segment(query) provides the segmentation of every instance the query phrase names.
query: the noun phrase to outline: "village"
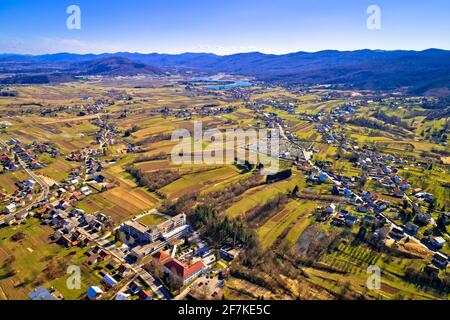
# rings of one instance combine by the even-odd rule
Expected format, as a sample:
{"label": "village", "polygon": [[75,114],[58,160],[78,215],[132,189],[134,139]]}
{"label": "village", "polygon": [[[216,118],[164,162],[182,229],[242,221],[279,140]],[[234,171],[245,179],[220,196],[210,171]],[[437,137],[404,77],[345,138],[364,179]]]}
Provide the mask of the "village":
{"label": "village", "polygon": [[[74,293],[65,288],[65,267],[56,278],[29,284],[27,295],[29,299],[146,300],[161,300],[294,297],[283,283],[286,279],[269,280],[280,276],[258,265],[251,265],[253,260],[284,267],[295,261],[295,270],[279,271],[290,276],[306,268],[314,274],[325,264],[332,275],[338,267],[328,265],[337,260],[333,255],[351,245],[353,250],[384,256],[413,256],[421,271],[443,278],[449,261],[448,212],[442,195],[419,183],[410,172],[426,172],[439,169],[439,162],[428,161],[425,153],[405,154],[391,148],[392,142],[371,143],[369,130],[381,130],[421,143],[417,137],[410,138],[411,127],[402,124],[396,128],[390,115],[374,113],[387,122],[363,122],[359,117],[375,104],[393,108],[412,103],[418,106],[427,102],[420,99],[380,98],[371,93],[362,93],[355,98],[347,92],[331,92],[309,88],[291,88],[289,92],[275,87],[265,86],[225,89],[212,89],[202,85],[192,87],[184,82],[169,85],[165,90],[180,90],[184,96],[179,103],[169,103],[160,96],[163,89],[106,90],[107,98],[92,97],[83,93],[82,102],[55,112],[65,114],[63,120],[53,118],[54,113],[44,114],[43,121],[48,124],[38,128],[53,133],[45,138],[29,137],[18,130],[13,116],[9,118],[0,152],[1,177],[8,182],[0,191],[0,229],[9,234],[10,241],[23,241],[26,227],[44,228],[53,251],[81,268],[83,287]],[[250,164],[237,158],[230,164],[211,166],[180,166],[170,162],[171,132],[179,127],[191,130],[193,121],[203,121],[204,129],[217,128],[268,129],[267,145],[279,136],[279,172],[264,173],[261,164]],[[316,241],[323,246],[321,254],[308,259],[296,255],[305,246],[314,246]],[[425,143],[445,147],[432,130],[423,129]],[[135,94],[141,90],[158,90],[158,100],[151,100],[151,95]],[[246,151],[261,152],[249,145],[240,145]],[[55,266],[49,257],[43,264],[48,269]],[[334,296],[340,296],[339,286],[331,285]],[[184,99],[199,99],[192,107]],[[409,144],[400,142],[400,146],[410,151]],[[27,252],[37,254],[35,249],[26,247]],[[269,147],[264,156],[273,156]],[[309,283],[306,276],[299,284]],[[337,274],[347,276],[341,269]],[[355,128],[363,128],[358,135]]]}
{"label": "village", "polygon": [[[441,236],[432,235],[450,223],[450,213],[433,209],[434,196],[419,188],[415,188],[399,175],[399,170],[410,164],[406,158],[381,153],[367,146],[361,149],[352,142],[347,140],[343,134],[335,131],[338,123],[344,118],[355,113],[356,104],[346,104],[331,111],[329,115],[320,113],[313,117],[308,117],[308,121],[317,123],[317,131],[323,134],[326,144],[335,145],[345,151],[352,152],[352,161],[354,167],[361,169],[362,176],[347,176],[337,173],[330,169],[334,163],[323,161],[316,161],[312,168],[307,168],[308,180],[314,183],[333,183],[332,194],[344,198],[346,204],[350,204],[358,214],[351,215],[347,210],[338,208],[334,203],[325,208],[318,208],[317,220],[322,222],[331,221],[332,225],[352,227],[358,222],[364,227],[364,231],[372,234],[365,234],[364,237],[375,237],[379,243],[385,243],[390,239],[398,241],[406,238],[420,244],[425,248],[433,253],[432,263],[438,268],[445,270],[449,262],[448,256],[440,251],[448,241]],[[402,224],[399,220],[394,221],[386,216],[386,212],[398,212],[400,208],[410,208],[415,219]],[[371,180],[377,192],[363,189],[368,183],[367,179]],[[402,201],[402,205],[394,204],[379,194],[398,199],[397,203]],[[419,230],[432,226],[424,233],[422,238],[416,238]],[[424,169],[429,165],[425,163],[417,163]],[[297,168],[306,170],[300,161]],[[432,217],[432,213],[437,214],[437,219]]]}
{"label": "village", "polygon": [[[39,219],[42,224],[52,227],[54,232],[51,238],[54,242],[66,248],[91,248],[86,254],[85,264],[92,268],[101,263],[107,263],[109,273],[99,272],[102,279],[101,284],[91,286],[86,293],[86,298],[93,300],[112,295],[114,299],[120,300],[139,299],[143,300],[183,298],[192,291],[199,295],[199,287],[203,286],[201,293],[208,292],[209,299],[220,298],[219,292],[224,280],[221,272],[216,271],[227,267],[219,260],[230,261],[237,255],[236,249],[224,248],[217,255],[211,251],[196,232],[187,224],[185,215],[170,217],[160,217],[167,220],[150,228],[135,218],[116,227],[110,217],[100,212],[90,214],[81,209],[76,208],[76,204],[96,192],[115,187],[101,174],[104,166],[97,158],[103,154],[104,145],[115,142],[108,135],[107,131],[102,129],[98,141],[102,148],[87,148],[68,154],[66,159],[80,164],[71,171],[68,178],[62,183],[55,183],[45,187],[50,190],[46,193],[34,179],[28,179],[17,183],[17,189],[13,195],[2,194],[1,200],[7,204],[3,210],[0,221],[1,225],[12,226],[23,223],[30,217]],[[35,169],[41,168],[29,153],[35,151],[46,152],[55,157],[61,156],[58,151],[42,143],[33,143],[28,149],[22,148],[18,140],[11,140],[6,144],[1,159],[4,172],[17,171],[21,165]],[[38,287],[30,293],[30,299],[39,300],[47,299],[54,300],[65,299],[57,290]],[[154,210],[140,214],[139,219],[160,214]],[[24,162],[13,161],[15,157],[20,157]],[[149,271],[159,274],[156,280]]]}

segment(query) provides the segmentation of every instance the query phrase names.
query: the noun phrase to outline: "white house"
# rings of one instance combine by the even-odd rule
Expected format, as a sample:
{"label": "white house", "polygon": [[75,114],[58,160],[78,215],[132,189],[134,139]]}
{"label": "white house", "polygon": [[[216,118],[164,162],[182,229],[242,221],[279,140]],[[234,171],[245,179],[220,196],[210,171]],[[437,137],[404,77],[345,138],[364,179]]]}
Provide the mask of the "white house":
{"label": "white house", "polygon": [[4,213],[8,213],[7,214],[15,212],[17,209],[17,207],[15,203],[13,203],[9,204],[8,206],[6,206],[4,211],[6,212]]}
{"label": "white house", "polygon": [[437,248],[439,248],[439,249],[443,247],[445,243],[446,242],[444,238],[440,237],[431,237],[430,239],[430,243]]}

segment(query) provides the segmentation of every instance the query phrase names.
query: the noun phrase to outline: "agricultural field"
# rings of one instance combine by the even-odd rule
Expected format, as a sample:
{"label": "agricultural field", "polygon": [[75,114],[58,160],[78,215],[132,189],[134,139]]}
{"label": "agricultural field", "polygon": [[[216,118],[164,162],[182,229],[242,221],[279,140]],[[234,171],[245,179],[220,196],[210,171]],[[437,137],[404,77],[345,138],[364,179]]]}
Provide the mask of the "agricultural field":
{"label": "agricultural field", "polygon": [[157,197],[149,193],[145,189],[127,184],[121,184],[120,186],[103,192],[100,192],[79,202],[77,207],[91,213],[101,212],[106,214],[112,218],[115,222],[119,223],[147,210],[155,208],[159,201]]}
{"label": "agricultural field", "polygon": [[436,206],[441,209],[450,208],[450,189],[446,185],[450,180],[450,174],[446,171],[444,167],[438,166],[437,165],[430,170],[426,170],[426,175],[423,174],[424,170],[420,168],[414,167],[408,167],[400,173],[407,178],[414,185],[426,191],[431,193],[436,196]]}
{"label": "agricultural field", "polygon": [[[68,277],[66,273],[66,268],[70,265],[81,265],[86,258],[84,254],[85,250],[71,249],[66,249],[57,244],[51,242],[49,238],[52,233],[52,229],[47,226],[42,226],[37,219],[31,219],[26,223],[6,229],[7,228],[0,228],[0,255],[2,263],[0,270],[0,299],[27,299],[29,292],[37,286],[53,286],[67,299],[78,299],[83,296],[88,287],[100,281],[100,278],[93,272],[85,266],[81,267],[82,274],[81,289],[71,290],[67,288],[66,281]],[[18,240],[13,240],[16,236]]]}
{"label": "agricultural field", "polygon": [[247,191],[241,196],[237,199],[233,205],[227,209],[226,214],[231,217],[237,217],[244,214],[249,210],[261,203],[261,199],[269,200],[275,197],[280,193],[286,193],[294,189],[296,185],[301,185],[303,181],[301,178],[301,174],[291,176],[288,180],[281,181],[269,185],[265,185],[251,189]]}
{"label": "agricultural field", "polygon": [[[405,268],[413,266],[418,267],[422,262],[418,259],[410,259],[403,257],[399,258],[377,252],[369,248],[359,245],[345,244],[341,244],[333,253],[323,256],[320,262],[322,262],[338,271],[333,274],[329,274],[311,269],[306,270],[311,277],[311,281],[317,282],[335,292],[343,289],[338,283],[345,283],[349,290],[359,292],[364,292],[374,299],[427,299],[446,298],[432,291],[424,293],[415,285],[404,280],[405,272]],[[380,290],[370,293],[365,285],[368,278],[368,269],[371,266],[376,266],[380,268],[381,272],[381,286]]]}
{"label": "agricultural field", "polygon": [[279,240],[281,241],[285,241],[290,245],[295,244],[297,240],[309,224],[312,223],[313,217],[313,213],[320,203],[316,202],[308,202],[293,200],[288,203],[281,211],[277,212],[263,225],[258,228],[258,235],[263,248],[267,248],[273,245],[275,241]]}
{"label": "agricultural field", "polygon": [[17,188],[15,184],[17,182],[22,181],[30,177],[28,175],[24,170],[19,170],[19,171],[0,174],[0,190],[4,190],[6,193],[10,194],[16,190]]}
{"label": "agricultural field", "polygon": [[160,191],[166,195],[170,199],[177,199],[182,196],[194,192],[200,192],[207,188],[214,187],[236,178],[239,174],[238,170],[231,166],[203,171],[197,173],[185,174],[179,179],[160,189]]}
{"label": "agricultural field", "polygon": [[[234,91],[220,90],[211,92],[200,86],[188,89],[184,78],[148,79],[144,77],[91,79],[67,84],[19,87],[17,99],[0,98],[0,110],[8,112],[8,126],[2,131],[2,139],[16,138],[26,146],[34,142],[43,142],[58,149],[59,157],[40,152],[36,159],[46,166],[34,172],[50,186],[56,182],[70,189],[88,187],[87,196],[50,190],[49,203],[70,202],[70,210],[78,208],[97,217],[108,217],[108,229],[94,234],[103,242],[113,243],[118,246],[135,245],[117,240],[114,231],[120,224],[133,219],[151,227],[184,212],[189,222],[214,252],[237,243],[241,254],[231,262],[220,260],[210,270],[230,272],[223,290],[228,299],[354,299],[447,299],[446,291],[421,286],[408,280],[409,268],[421,273],[430,263],[433,254],[414,241],[395,241],[388,237],[382,244],[358,240],[365,216],[375,216],[374,204],[378,201],[387,201],[390,207],[383,212],[388,219],[402,227],[404,221],[401,211],[412,212],[404,203],[402,195],[387,188],[374,178],[388,168],[410,185],[404,191],[414,199],[412,189],[418,188],[433,195],[432,217],[435,221],[450,207],[448,182],[450,175],[445,159],[449,155],[443,133],[448,123],[445,119],[427,119],[419,103],[403,102],[396,107],[389,101],[368,103],[364,93],[316,88],[298,90],[259,86]],[[13,260],[0,267],[0,298],[24,299],[35,286],[54,287],[67,299],[83,298],[88,287],[101,281],[100,272],[105,271],[106,261],[91,267],[85,263],[87,248],[65,249],[49,240],[54,230],[32,217],[24,223],[0,228],[0,257],[14,256]],[[230,146],[193,137],[195,121],[202,123],[203,130],[256,129],[281,130],[283,152],[270,158],[279,164],[277,172],[263,173],[260,164],[271,156],[259,151],[260,162],[253,165],[238,161],[257,153],[244,142]],[[225,163],[175,163],[171,157],[179,139],[172,140],[172,133],[178,128],[190,133],[186,146],[197,147],[176,152],[191,157],[220,146],[235,156]],[[68,290],[65,284],[68,275],[61,271],[71,264],[80,265],[83,276],[81,290]],[[22,171],[0,175],[0,189],[10,193],[15,190],[14,183],[29,177]],[[381,288],[375,291],[366,289],[367,267],[379,266],[382,272]],[[353,215],[357,222],[351,226],[336,225],[333,221],[340,213]],[[376,196],[364,202],[372,207],[365,212],[355,200],[367,191]],[[322,222],[318,217],[331,204],[334,212]],[[450,225],[433,233],[448,239]],[[434,226],[420,226],[416,239],[421,240],[426,231]],[[88,153],[89,157],[69,161],[71,155]],[[407,119],[397,127],[393,123],[397,115]],[[25,236],[16,242],[11,237],[22,232]],[[447,242],[440,252],[450,254]],[[344,195],[344,189],[355,194],[353,198]],[[47,270],[57,268],[56,276],[51,276]],[[427,210],[428,204],[420,200],[421,209]],[[374,234],[377,228],[368,228],[365,233]],[[447,273],[439,271],[439,279],[445,279]],[[74,175],[80,181],[71,186]],[[131,251],[123,248],[125,256]],[[19,105],[25,111],[17,112]],[[269,179],[280,174],[281,178]],[[385,160],[389,156],[396,160]]]}
{"label": "agricultural field", "polygon": [[66,160],[62,158],[52,159],[48,161],[43,161],[45,168],[39,171],[40,175],[47,177],[57,182],[61,182],[68,178],[71,169],[77,166],[75,163]]}

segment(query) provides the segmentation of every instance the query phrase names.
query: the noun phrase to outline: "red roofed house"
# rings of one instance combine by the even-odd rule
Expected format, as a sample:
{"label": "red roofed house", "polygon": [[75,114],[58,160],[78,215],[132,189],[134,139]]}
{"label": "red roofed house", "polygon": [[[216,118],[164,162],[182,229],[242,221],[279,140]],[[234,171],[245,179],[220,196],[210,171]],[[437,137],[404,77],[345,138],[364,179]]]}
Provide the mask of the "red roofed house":
{"label": "red roofed house", "polygon": [[150,292],[143,290],[141,290],[138,294],[140,300],[152,300],[152,294]]}
{"label": "red roofed house", "polygon": [[168,253],[164,251],[160,251],[156,253],[152,256],[152,258],[154,263],[158,263],[162,265],[163,265],[167,262],[171,260],[173,260],[172,259]]}
{"label": "red roofed house", "polygon": [[171,274],[175,273],[182,281],[184,285],[188,283],[192,280],[199,276],[204,271],[205,267],[202,261],[198,261],[189,266],[187,266],[175,259],[170,258],[170,260],[164,264],[164,272]]}

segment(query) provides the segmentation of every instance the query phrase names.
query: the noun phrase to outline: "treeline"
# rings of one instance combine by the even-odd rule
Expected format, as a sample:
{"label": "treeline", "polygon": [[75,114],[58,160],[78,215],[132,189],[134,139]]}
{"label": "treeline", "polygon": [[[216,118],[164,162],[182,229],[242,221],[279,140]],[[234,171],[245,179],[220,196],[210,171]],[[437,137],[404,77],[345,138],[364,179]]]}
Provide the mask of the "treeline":
{"label": "treeline", "polygon": [[195,229],[199,231],[206,240],[215,247],[220,247],[226,244],[230,244],[234,243],[243,245],[247,248],[256,246],[256,237],[251,229],[249,229],[244,221],[240,219],[232,219],[216,210],[210,204],[205,201],[206,198],[201,198],[198,193],[182,196],[177,201],[173,201],[166,200],[159,210],[164,213],[171,215],[175,215],[183,213],[186,214],[190,223]]}
{"label": "treeline", "polygon": [[292,176],[292,170],[290,169],[286,169],[288,170],[281,171],[271,175],[267,175],[266,181],[268,184],[271,183],[277,182],[288,178]]}
{"label": "treeline", "polygon": [[407,130],[412,130],[412,129],[407,123],[403,122],[401,118],[397,116],[392,116],[388,115],[382,111],[380,110],[379,110],[372,115],[373,117],[386,123],[389,124],[396,126],[399,126]]}
{"label": "treeline", "polygon": [[0,275],[0,280],[6,279],[13,276],[17,273],[13,266],[13,264],[15,261],[15,257],[13,256],[9,256],[3,261],[2,268],[2,272]]}
{"label": "treeline", "polygon": [[220,245],[226,243],[239,243],[243,244],[247,247],[252,247],[256,245],[256,236],[247,228],[241,220],[235,219],[231,219],[226,216],[221,215],[207,205],[198,205],[195,210],[191,218],[192,223],[195,229],[203,230],[202,231],[203,236],[211,242]]}
{"label": "treeline", "polygon": [[449,157],[450,155],[450,151],[447,149],[442,149],[434,148],[434,146],[431,150],[431,152],[438,154],[444,157]]}
{"label": "treeline", "polygon": [[136,144],[139,146],[147,145],[150,144],[162,141],[170,140],[171,138],[171,134],[158,134],[139,140]]}
{"label": "treeline", "polygon": [[437,110],[428,115],[425,119],[425,121],[431,121],[437,119],[446,118],[450,117],[450,107],[448,107],[446,108],[441,110]]}
{"label": "treeline", "polygon": [[13,91],[5,90],[6,91],[0,90],[0,96],[3,97],[14,97],[18,96],[18,92],[17,91]]}
{"label": "treeline", "polygon": [[[236,262],[231,265],[230,270],[230,275],[236,278],[239,278],[262,287],[268,290],[276,296],[281,295],[286,295],[293,299],[301,298],[310,299],[314,297],[310,292],[314,289],[326,290],[328,298],[338,298],[334,293],[330,292],[325,288],[321,287],[309,281],[305,281],[309,276],[303,269],[303,265],[292,258],[273,250],[263,250],[257,246],[255,246],[240,253]],[[294,288],[292,283],[296,283],[298,287]]]}
{"label": "treeline", "polygon": [[354,117],[356,118],[349,119],[347,122],[354,125],[378,130],[382,130],[384,126],[378,121],[373,120],[363,117]]}
{"label": "treeline", "polygon": [[157,154],[146,156],[141,156],[133,160],[132,163],[135,164],[145,162],[153,161],[164,160],[168,159],[168,155],[166,153],[162,152]]}
{"label": "treeline", "polygon": [[418,285],[436,289],[443,292],[447,294],[450,293],[450,276],[446,275],[442,278],[438,277],[437,273],[427,272],[427,268],[421,271],[413,267],[406,267],[405,272],[404,278],[408,281]]}
{"label": "treeline", "polygon": [[450,98],[448,97],[441,97],[436,100],[431,101],[427,101],[423,103],[422,103],[421,107],[425,109],[437,110],[438,109],[443,109],[447,108],[450,104]]}
{"label": "treeline", "polygon": [[203,197],[202,202],[206,203],[212,208],[220,212],[223,211],[231,206],[233,202],[238,197],[248,190],[264,184],[264,182],[261,175],[257,174],[252,174],[246,179],[241,180],[230,185],[220,190],[211,192],[207,194]]}
{"label": "treeline", "polygon": [[235,158],[234,166],[235,165],[240,171],[241,169],[241,173],[246,173],[252,171],[255,167],[255,165],[251,163],[247,160],[246,160],[242,162]]}
{"label": "treeline", "polygon": [[256,207],[246,213],[245,216],[246,221],[251,225],[258,225],[265,221],[268,218],[277,211],[281,210],[287,203],[289,198],[286,194],[279,193],[275,198],[268,201],[264,204]]}
{"label": "treeline", "polygon": [[178,171],[170,170],[162,170],[151,172],[145,172],[141,170],[134,167],[130,167],[125,170],[133,176],[136,180],[139,186],[144,187],[153,192],[171,183],[176,180],[178,180],[181,176]]}
{"label": "treeline", "polygon": [[182,196],[175,201],[165,200],[161,207],[160,207],[159,211],[168,215],[174,216],[183,213],[187,215],[188,217],[194,215],[195,206],[198,202],[199,194],[198,192],[194,193],[191,193],[187,195]]}
{"label": "treeline", "polygon": [[357,117],[350,119],[346,122],[349,124],[358,126],[371,129],[379,130],[391,133],[392,134],[401,135],[405,135],[404,131],[403,131],[395,125],[389,125],[377,119],[372,119],[365,117]]}

